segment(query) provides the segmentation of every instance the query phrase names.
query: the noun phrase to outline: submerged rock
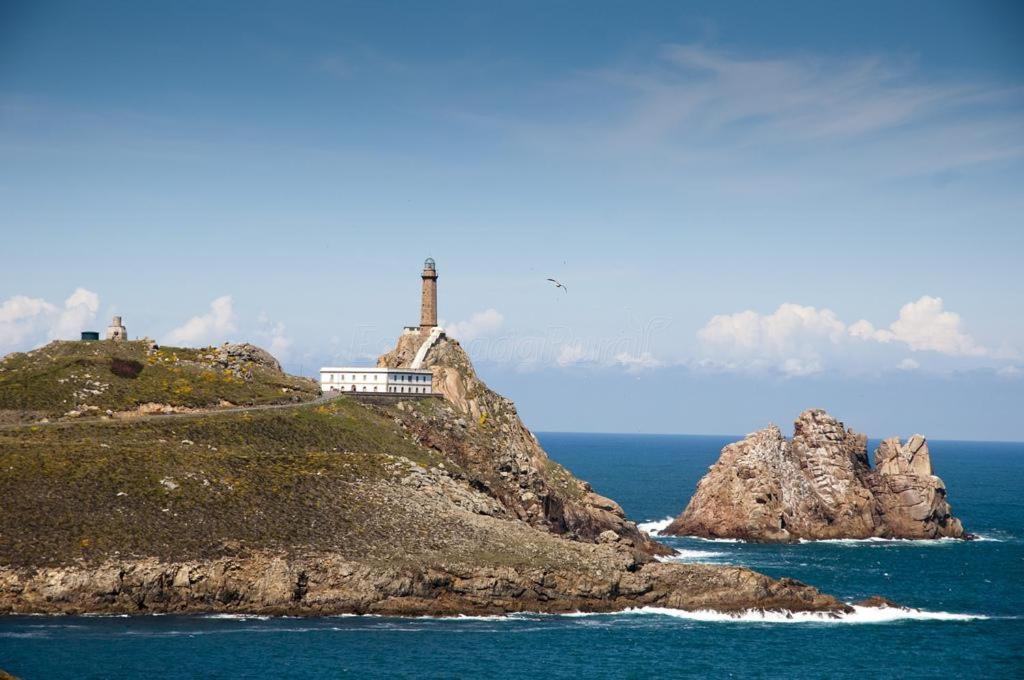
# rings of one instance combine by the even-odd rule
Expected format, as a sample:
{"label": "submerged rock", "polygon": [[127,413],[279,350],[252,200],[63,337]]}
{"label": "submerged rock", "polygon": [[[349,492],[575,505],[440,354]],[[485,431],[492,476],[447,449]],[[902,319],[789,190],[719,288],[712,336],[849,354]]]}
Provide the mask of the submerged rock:
{"label": "submerged rock", "polygon": [[719,459],[702,479],[686,510],[661,534],[730,538],[770,542],[785,542],[803,539],[860,539],[873,537],[914,539],[969,538],[958,519],[952,516],[943,481],[933,474],[926,438],[916,434],[903,444],[896,438],[886,439],[875,453],[875,468],[868,463],[867,436],[853,432],[821,409],[803,411],[795,423],[793,440],[787,440],[776,426],[770,426],[724,448]]}

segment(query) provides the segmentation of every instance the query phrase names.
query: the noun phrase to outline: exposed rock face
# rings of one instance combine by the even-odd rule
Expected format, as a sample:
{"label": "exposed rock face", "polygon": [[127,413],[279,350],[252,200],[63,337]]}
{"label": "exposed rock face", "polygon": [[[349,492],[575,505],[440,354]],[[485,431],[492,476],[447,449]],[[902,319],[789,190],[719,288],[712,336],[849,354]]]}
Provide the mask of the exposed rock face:
{"label": "exposed rock face", "polygon": [[278,372],[282,370],[280,364],[273,355],[259,347],[248,343],[225,343],[217,349],[216,360],[224,367],[240,373],[247,371],[254,365],[269,369]]}
{"label": "exposed rock face", "polygon": [[77,566],[15,571],[0,568],[0,613],[84,613],[234,612],[291,615],[327,615],[344,613],[398,615],[499,614],[520,611],[551,612],[612,611],[641,606],[660,606],[687,610],[712,609],[729,612],[758,608],[799,611],[849,612],[849,607],[807,585],[788,579],[775,580],[744,568],[652,563],[636,566],[625,554],[614,555],[608,547],[592,546],[592,551],[607,553],[601,570],[591,570],[589,560],[577,568],[462,567],[456,566],[375,568],[330,554],[287,559],[273,554],[185,563],[167,563],[152,559],[112,562],[87,569]]}
{"label": "exposed rock face", "polygon": [[[443,336],[427,352],[422,367],[432,369],[434,389],[442,393],[454,409],[437,408],[427,417],[420,411],[406,410],[405,426],[412,431],[421,443],[451,455],[474,473],[476,483],[482,490],[498,499],[519,518],[535,526],[590,542],[602,541],[602,535],[609,531],[647,554],[667,554],[671,551],[638,530],[634,522],[628,521],[617,503],[594,492],[588,483],[578,480],[563,468],[550,460],[533,435],[522,423],[512,402],[491,390],[478,378],[467,354],[456,340]],[[379,358],[379,367],[407,368],[429,334],[428,330],[403,334],[394,350]]]}
{"label": "exposed rock face", "polygon": [[788,442],[776,426],[770,426],[724,448],[719,459],[704,476],[686,509],[662,534],[689,535],[775,542],[811,539],[884,537],[918,539],[949,537],[968,538],[959,520],[952,517],[942,480],[933,475],[927,443],[922,435],[913,435],[904,445],[896,438],[886,439],[875,453],[875,469],[868,464],[866,437],[849,429],[822,410],[812,409],[801,414],[795,423],[793,439]]}

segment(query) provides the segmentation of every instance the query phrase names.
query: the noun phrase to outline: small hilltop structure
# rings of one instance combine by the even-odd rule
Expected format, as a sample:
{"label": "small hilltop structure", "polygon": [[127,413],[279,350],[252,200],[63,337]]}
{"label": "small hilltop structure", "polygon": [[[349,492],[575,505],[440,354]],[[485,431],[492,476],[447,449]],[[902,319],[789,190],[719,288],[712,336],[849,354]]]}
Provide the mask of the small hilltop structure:
{"label": "small hilltop structure", "polygon": [[112,321],[106,332],[106,339],[118,342],[123,342],[128,340],[127,330],[123,324],[121,316],[113,316]]}
{"label": "small hilltop structure", "polygon": [[[123,325],[121,316],[113,316],[112,321],[106,331],[106,340],[117,342],[124,342],[129,340],[125,326]],[[94,331],[82,330],[80,336],[80,340],[84,342],[94,342],[100,340],[100,335],[98,331]]]}
{"label": "small hilltop structure", "polygon": [[440,395],[433,389],[433,371],[422,367],[426,354],[444,335],[444,330],[437,323],[437,273],[435,260],[426,258],[421,275],[420,326],[405,326],[402,335],[427,334],[409,368],[343,366],[335,367],[321,367],[320,372],[320,384],[322,392],[350,392],[361,394],[395,395],[419,397]]}

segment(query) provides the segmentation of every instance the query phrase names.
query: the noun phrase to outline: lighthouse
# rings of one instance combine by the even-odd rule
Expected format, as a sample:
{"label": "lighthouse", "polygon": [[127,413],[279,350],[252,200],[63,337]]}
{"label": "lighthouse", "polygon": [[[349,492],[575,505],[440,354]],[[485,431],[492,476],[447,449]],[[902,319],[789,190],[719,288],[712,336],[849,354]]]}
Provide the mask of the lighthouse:
{"label": "lighthouse", "polygon": [[437,326],[437,276],[435,261],[431,258],[426,258],[421,276],[422,280],[421,313],[420,326],[421,330],[429,330]]}

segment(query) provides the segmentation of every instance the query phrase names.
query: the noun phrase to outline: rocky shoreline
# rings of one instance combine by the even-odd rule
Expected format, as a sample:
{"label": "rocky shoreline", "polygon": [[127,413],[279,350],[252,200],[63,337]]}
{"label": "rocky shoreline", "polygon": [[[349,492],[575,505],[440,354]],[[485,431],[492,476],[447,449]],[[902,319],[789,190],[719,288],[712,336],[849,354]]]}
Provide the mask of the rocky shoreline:
{"label": "rocky shoreline", "polygon": [[744,568],[650,562],[643,565],[621,555],[606,555],[605,568],[583,570],[503,567],[377,567],[348,561],[330,554],[294,558],[265,554],[176,564],[152,559],[106,563],[93,567],[65,567],[30,570],[0,569],[0,613],[91,614],[220,613],[304,616],[359,614],[406,616],[498,615],[519,612],[561,613],[582,612],[609,612],[648,606],[690,610],[712,609],[723,612],[739,612],[752,609],[838,613],[850,612],[849,606],[804,584],[788,579],[775,580]]}

